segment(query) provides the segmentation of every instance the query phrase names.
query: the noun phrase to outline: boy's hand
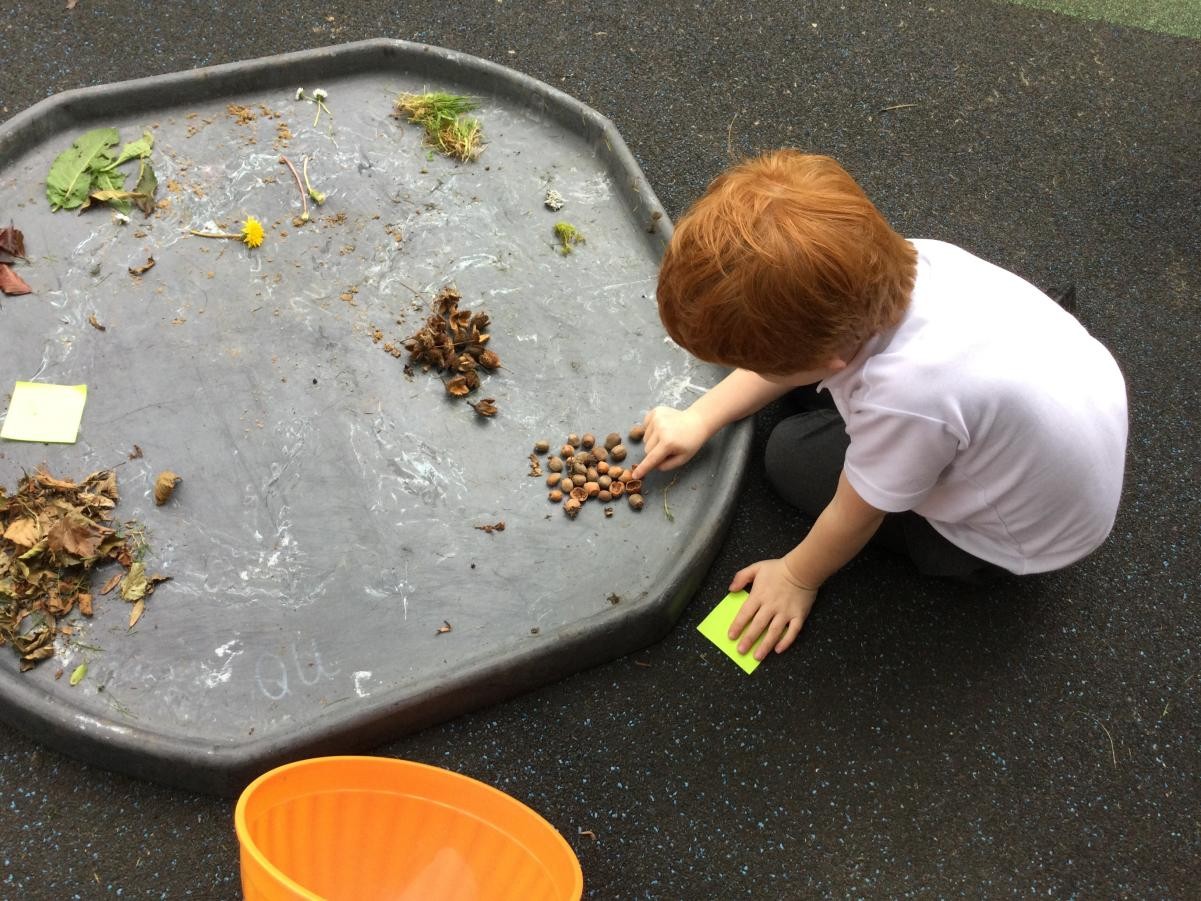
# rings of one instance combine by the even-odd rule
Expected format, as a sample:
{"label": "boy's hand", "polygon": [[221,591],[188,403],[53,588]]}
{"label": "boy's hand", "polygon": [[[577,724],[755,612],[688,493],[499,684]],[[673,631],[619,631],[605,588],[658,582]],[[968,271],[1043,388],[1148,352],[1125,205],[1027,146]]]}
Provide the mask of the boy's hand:
{"label": "boy's hand", "polygon": [[782,653],[793,644],[816,600],[817,590],[803,585],[792,576],[783,559],[771,559],[752,564],[737,573],[730,585],[729,591],[737,591],[752,583],[749,595],[731,624],[728,635],[731,640],[741,639],[738,644],[739,653],[745,654],[765,632],[764,639],[754,651],[753,657],[761,662],[774,649],[776,653]]}
{"label": "boy's hand", "polygon": [[644,439],[645,457],[634,467],[634,477],[640,479],[656,469],[668,470],[681,466],[693,457],[710,436],[710,431],[699,414],[690,409],[683,411],[661,405],[653,409],[644,418]]}

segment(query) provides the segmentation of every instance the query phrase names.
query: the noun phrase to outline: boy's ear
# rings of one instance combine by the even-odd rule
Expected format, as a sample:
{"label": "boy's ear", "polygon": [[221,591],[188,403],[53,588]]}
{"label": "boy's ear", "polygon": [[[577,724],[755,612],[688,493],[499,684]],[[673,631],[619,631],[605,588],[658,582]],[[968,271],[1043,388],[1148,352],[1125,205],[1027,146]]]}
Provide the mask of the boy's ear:
{"label": "boy's ear", "polygon": [[843,370],[848,366],[848,362],[840,356],[832,359],[828,362],[827,367],[831,372],[836,373]]}

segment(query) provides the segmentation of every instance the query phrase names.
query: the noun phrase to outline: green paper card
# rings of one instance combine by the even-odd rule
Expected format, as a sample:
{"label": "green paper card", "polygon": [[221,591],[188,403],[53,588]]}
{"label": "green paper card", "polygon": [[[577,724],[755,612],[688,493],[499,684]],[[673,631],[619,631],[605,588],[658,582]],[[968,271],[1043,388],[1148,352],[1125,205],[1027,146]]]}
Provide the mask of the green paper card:
{"label": "green paper card", "polygon": [[6,417],[0,432],[0,438],[11,440],[51,443],[74,443],[77,439],[87,394],[87,385],[70,386],[18,381],[15,385]]}
{"label": "green paper card", "polygon": [[716,646],[742,668],[747,674],[751,674],[761,664],[752,655],[762,640],[763,634],[746,654],[740,654],[737,649],[738,641],[729,639],[727,635],[731,624],[748,595],[747,591],[739,591],[728,594],[698,626],[698,630]]}

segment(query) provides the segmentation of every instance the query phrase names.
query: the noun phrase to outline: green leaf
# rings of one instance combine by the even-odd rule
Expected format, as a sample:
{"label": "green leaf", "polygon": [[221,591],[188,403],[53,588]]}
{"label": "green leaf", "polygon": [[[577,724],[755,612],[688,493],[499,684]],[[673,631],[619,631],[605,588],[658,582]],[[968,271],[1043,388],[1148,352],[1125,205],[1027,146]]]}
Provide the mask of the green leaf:
{"label": "green leaf", "polygon": [[131,159],[138,158],[145,159],[150,155],[154,141],[153,134],[147,130],[140,139],[125,145],[115,162],[104,168],[114,168]]}
{"label": "green leaf", "polygon": [[154,199],[157,189],[157,177],[151,165],[147,160],[143,159],[140,164],[137,183],[135,189],[134,203],[146,216],[150,216],[154,210]]}
{"label": "green leaf", "polygon": [[72,687],[80,683],[85,677],[87,673],[88,667],[86,663],[83,663],[76,667],[69,678],[69,683]]}
{"label": "green leaf", "polygon": [[47,195],[53,210],[64,209],[73,209],[86,204],[91,188],[95,168],[107,166],[112,162],[111,150],[120,140],[117,130],[113,128],[99,128],[88,132],[76,139],[71,146],[56,158],[49,171],[46,182]]}
{"label": "green leaf", "polygon": [[89,202],[93,199],[102,202],[107,202],[113,207],[126,214],[131,210],[130,200],[123,196],[127,193],[124,189],[125,173],[117,170],[109,170],[93,173],[93,179]]}

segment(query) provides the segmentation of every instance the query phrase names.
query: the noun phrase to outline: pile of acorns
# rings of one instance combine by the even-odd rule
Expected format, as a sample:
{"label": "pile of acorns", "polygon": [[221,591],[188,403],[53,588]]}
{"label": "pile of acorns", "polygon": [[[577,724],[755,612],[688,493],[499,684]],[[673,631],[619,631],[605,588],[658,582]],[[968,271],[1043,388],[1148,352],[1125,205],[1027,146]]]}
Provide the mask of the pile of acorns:
{"label": "pile of acorns", "polygon": [[[633,470],[621,467],[628,453],[619,433],[610,433],[600,445],[592,433],[570,434],[557,454],[548,456],[546,466],[549,472],[545,481],[549,489],[548,499],[553,503],[562,503],[565,514],[574,519],[584,504],[594,499],[605,505],[624,496],[632,509],[641,510],[644,505],[641,480],[634,478]],[[641,425],[629,430],[629,440],[634,443],[641,442],[644,431]],[[535,454],[550,454],[550,442],[544,440],[534,443]],[[613,508],[605,506],[605,517],[613,516]]]}

